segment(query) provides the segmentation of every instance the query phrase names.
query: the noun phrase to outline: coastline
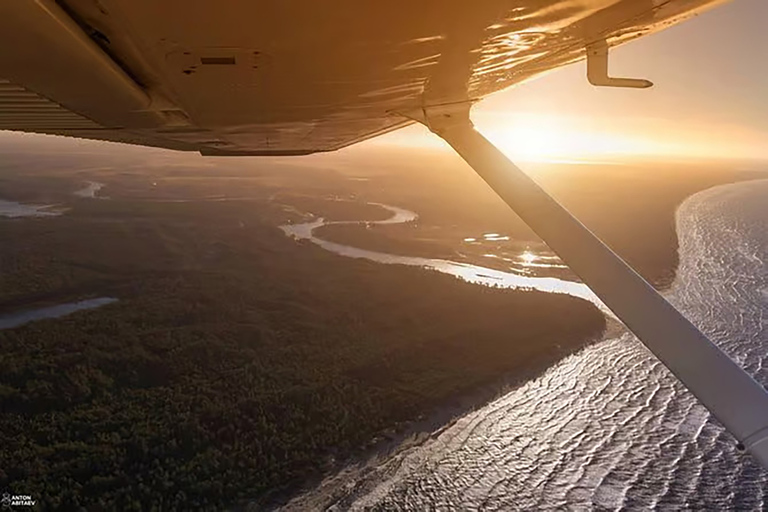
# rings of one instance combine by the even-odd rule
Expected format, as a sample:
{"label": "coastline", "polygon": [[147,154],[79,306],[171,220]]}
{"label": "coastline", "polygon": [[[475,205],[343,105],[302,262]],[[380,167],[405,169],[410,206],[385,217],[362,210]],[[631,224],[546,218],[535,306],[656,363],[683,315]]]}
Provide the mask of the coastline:
{"label": "coastline", "polygon": [[[658,290],[667,290],[674,279],[677,263],[677,238],[674,232],[675,209],[691,195],[714,186],[760,178],[765,172],[715,162],[690,164],[628,164],[620,168],[598,164],[582,166],[576,171],[565,165],[529,169],[532,176],[577,218],[604,241]],[[373,229],[357,226],[329,226],[317,232],[329,240],[370,250],[392,251],[413,256],[448,259],[507,271],[518,263],[506,260],[526,250],[542,256],[552,254],[534,233],[481,183],[462,179],[461,170],[448,167],[437,169],[424,168],[421,173],[393,171],[398,177],[360,191],[358,200],[391,204],[419,212],[419,221],[414,225],[377,226]],[[575,278],[567,269],[529,267],[527,275]],[[431,180],[442,180],[441,188],[429,194],[424,194]],[[504,236],[496,240],[483,240],[484,233],[498,233]],[[502,258],[488,258],[487,253],[497,254]]]}
{"label": "coastline", "polygon": [[[364,447],[359,454],[337,463],[325,474],[303,484],[301,491],[277,493],[265,504],[269,510],[296,511],[311,509],[322,509],[332,506],[343,506],[344,499],[350,497],[349,482],[355,482],[355,494],[372,485],[364,476],[378,466],[436,437],[454,425],[465,415],[475,410],[480,409],[542,374],[569,356],[575,354],[589,346],[614,339],[627,331],[623,325],[606,315],[606,326],[599,336],[585,339],[581,346],[542,366],[533,367],[513,375],[505,375],[497,382],[457,397],[451,403],[439,406],[424,417],[406,423],[404,430],[386,439],[373,440],[371,445]],[[678,257],[671,271],[672,278],[653,285],[662,293],[670,291],[675,282],[680,263],[679,250],[678,217],[684,205],[697,196],[707,194],[716,189],[750,181],[758,181],[767,179],[756,177],[749,179],[737,179],[714,185],[698,190],[686,196],[675,206],[672,219],[678,244],[676,249]],[[259,506],[251,502],[245,510],[255,510]]]}
{"label": "coastline", "polygon": [[[488,505],[494,509],[554,509],[570,504],[580,509],[671,508],[693,503],[699,509],[750,509],[761,504],[766,477],[749,457],[739,452],[733,439],[637,340],[628,335],[616,340],[593,346],[558,365],[544,376],[454,423],[434,438],[378,468],[359,482],[351,480],[332,510],[427,509],[477,509]],[[766,179],[759,182],[718,185],[689,196],[675,214],[680,240],[680,264],[670,300],[757,378],[764,372],[766,335],[764,331],[766,234],[764,224]]]}
{"label": "coastline", "polygon": [[[3,245],[3,258],[19,264],[4,286],[5,303],[29,306],[77,291],[113,290],[108,295],[121,298],[121,303],[62,321],[40,322],[1,332],[9,370],[3,376],[6,430],[23,422],[18,443],[6,444],[2,456],[24,471],[3,484],[41,495],[48,504],[68,494],[67,470],[98,454],[108,465],[86,471],[77,482],[95,487],[129,469],[151,475],[158,460],[164,476],[144,482],[152,494],[138,499],[134,481],[122,482],[108,492],[112,504],[141,500],[146,508],[168,495],[163,482],[173,480],[179,508],[190,508],[204,499],[222,509],[262,493],[294,491],[315,475],[324,475],[334,456],[343,462],[371,447],[371,440],[383,432],[386,444],[439,404],[468,409],[480,400],[473,397],[460,404],[457,398],[481,387],[496,393],[490,383],[530,361],[544,368],[563,355],[558,344],[573,352],[583,345],[583,337],[601,332],[604,319],[597,310],[575,300],[543,293],[509,293],[476,286],[414,268],[390,267],[345,259],[290,240],[275,227],[288,220],[267,199],[244,206],[156,208],[141,204],[127,209],[118,201],[83,201],[74,214],[56,218],[56,230],[46,223],[1,223],[6,237],[19,243]],[[84,414],[92,415],[91,430],[73,450],[58,449],[72,439],[69,428]],[[25,386],[30,379],[50,383],[30,393]],[[84,370],[89,377],[84,385],[73,389],[59,382],[79,382]],[[104,490],[77,497],[86,506]],[[545,318],[553,310],[563,319],[555,326]],[[500,340],[496,333],[511,328],[510,335]],[[57,407],[54,423],[45,411]],[[187,462],[194,458],[200,463],[190,470]],[[50,451],[62,462],[51,465]]]}
{"label": "coastline", "polygon": [[[13,347],[21,365],[47,379],[49,375],[67,375],[66,356],[83,353],[87,369],[112,376],[137,367],[140,378],[108,388],[103,380],[91,380],[94,396],[80,407],[102,404],[114,412],[95,425],[96,432],[115,432],[112,416],[139,429],[99,447],[132,446],[135,439],[147,441],[158,450],[152,455],[129,449],[148,468],[154,457],[188,496],[197,496],[201,475],[227,486],[224,493],[210,487],[206,495],[224,508],[273,489],[272,497],[307,484],[346,462],[361,462],[353,455],[380,447],[383,459],[407,446],[417,446],[461,420],[461,415],[526,382],[536,363],[545,371],[584,352],[596,351],[601,338],[592,330],[560,329],[574,356],[553,356],[555,349],[538,359],[527,354],[498,358],[498,351],[488,350],[509,325],[494,319],[511,311],[513,327],[527,326],[526,307],[530,304],[530,326],[541,325],[551,332],[553,318],[570,323],[558,300],[543,300],[540,294],[526,294],[523,300],[507,302],[504,293],[486,303],[481,292],[427,276],[419,269],[385,269],[379,265],[355,262],[290,243],[274,226],[286,221],[286,213],[271,207],[265,193],[262,201],[247,205],[158,208],[147,205],[125,206],[104,201],[79,201],[75,215],[56,218],[57,230],[49,230],[44,222],[2,223],[8,238],[21,242],[3,251],[21,261],[54,262],[38,268],[45,279],[41,290],[7,287],[8,297],[30,299],[46,292],[116,288],[128,299],[112,308],[62,322],[49,322],[0,333]],[[358,373],[336,376],[375,384],[377,393],[335,393],[339,408],[365,414],[334,417],[316,407],[318,391],[334,388],[339,379],[308,381],[316,389],[273,399],[250,376],[267,375],[297,375],[296,362],[313,369],[350,368]],[[210,457],[195,447],[188,453],[206,456],[192,473],[164,446],[180,432],[193,435],[206,417],[223,419],[235,428],[239,446],[233,449],[215,427],[199,438],[222,450]],[[31,472],[18,484],[37,492],[47,485],[60,485],[50,496],[67,486],[41,456],[36,467],[46,471]],[[240,421],[262,416],[279,432],[287,431],[303,442],[281,448],[257,422],[244,425]],[[289,405],[323,414],[289,427],[279,414]],[[344,435],[315,440],[303,435],[319,424],[339,425],[346,424]],[[177,357],[163,357],[173,341],[196,338],[200,341]],[[548,343],[555,347],[559,338],[538,335],[520,340],[541,353]],[[267,321],[276,327],[291,324],[300,329],[271,339],[264,336]],[[21,435],[48,427],[50,420],[35,413]],[[370,351],[371,358],[337,366],[336,348],[341,356]],[[59,454],[66,463],[77,463],[91,456],[81,449]],[[14,272],[13,280],[29,285],[29,275],[38,267],[31,265]],[[310,456],[298,461],[291,477],[283,460],[308,450]],[[470,323],[487,334],[481,347],[462,325]],[[411,366],[420,371],[442,368],[424,387]],[[148,482],[156,501],[165,495],[162,479]],[[146,428],[143,415],[155,410],[166,413]],[[66,427],[71,420],[69,407],[60,411],[56,424]],[[390,366],[381,365],[390,346],[399,352]],[[51,447],[29,434],[30,444],[43,453]],[[25,357],[39,343],[47,359]],[[100,456],[118,465],[126,463],[105,450]],[[135,393],[139,400],[125,402],[117,391]],[[116,490],[133,499],[137,492],[128,485]],[[262,445],[271,450],[272,461],[253,448]],[[433,324],[434,336],[423,336],[425,322]],[[34,243],[34,234],[47,235],[48,244]],[[174,376],[194,375],[189,387]],[[218,469],[222,460],[233,466],[227,474]],[[374,426],[363,435],[349,436],[366,425]],[[527,369],[514,366],[518,360],[534,362]],[[290,380],[277,380],[278,389],[289,389]],[[151,380],[154,375],[171,375],[169,382]],[[273,481],[252,494],[247,487]],[[130,391],[131,382],[145,382],[141,389]],[[60,398],[59,386],[53,385],[51,397]],[[74,270],[70,282],[56,279]],[[190,373],[190,360],[203,371]],[[467,345],[443,358],[445,350]],[[595,321],[590,311],[572,308]],[[244,398],[255,389],[259,393],[248,402]],[[207,409],[198,408],[202,391]],[[91,482],[92,474],[85,474],[79,482]],[[144,351],[138,361],[130,351]],[[440,385],[441,395],[433,394],[434,384]],[[444,302],[463,305],[446,309]],[[219,376],[218,367],[232,369]],[[303,340],[319,340],[313,347]],[[68,441],[63,433],[55,441]]]}
{"label": "coastline", "polygon": [[[580,342],[560,351],[555,357],[535,361],[524,368],[501,375],[496,381],[458,395],[436,405],[419,417],[396,424],[378,435],[351,455],[340,461],[336,461],[321,475],[317,475],[302,483],[299,489],[291,488],[273,491],[263,496],[257,501],[243,505],[244,510],[255,510],[264,507],[270,510],[300,510],[324,508],[332,504],[345,487],[349,478],[357,479],[381,463],[417,446],[443,432],[468,413],[481,408],[541,375],[566,358],[579,352],[589,346],[617,337],[625,331],[624,326],[604,312],[605,325],[599,334],[583,338]],[[346,221],[340,225],[364,225],[377,221]],[[319,239],[324,242],[329,241],[320,235]],[[290,229],[282,228],[290,236]],[[309,235],[317,228],[311,227]]]}
{"label": "coastline", "polygon": [[337,461],[322,475],[318,475],[303,483],[299,489],[286,489],[267,494],[257,501],[252,501],[232,508],[236,510],[254,511],[263,509],[274,511],[299,512],[305,510],[320,510],[334,504],[348,485],[349,478],[359,479],[380,464],[437,437],[467,414],[482,408],[543,374],[558,363],[590,346],[618,337],[625,329],[620,323],[606,316],[606,324],[602,332],[596,336],[584,338],[580,344],[562,352],[554,359],[530,366],[522,371],[503,375],[496,381],[452,398],[415,419],[397,424],[375,438],[367,445],[360,447],[359,452],[343,460]]}

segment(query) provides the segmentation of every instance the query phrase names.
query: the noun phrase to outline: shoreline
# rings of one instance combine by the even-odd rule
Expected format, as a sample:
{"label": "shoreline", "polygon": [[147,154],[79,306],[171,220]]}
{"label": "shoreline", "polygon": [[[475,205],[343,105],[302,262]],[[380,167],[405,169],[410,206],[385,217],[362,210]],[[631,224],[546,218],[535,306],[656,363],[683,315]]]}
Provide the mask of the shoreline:
{"label": "shoreline", "polygon": [[[689,196],[713,186],[764,177],[766,172],[721,163],[689,165],[629,165],[620,169],[604,165],[586,165],[575,175],[568,166],[534,168],[530,170],[540,184],[581,221],[659,290],[667,290],[674,279],[677,249],[673,226],[675,210]],[[424,170],[424,174],[404,173],[398,177],[398,186],[404,179],[410,188],[396,187],[393,179],[363,190],[357,196],[360,200],[382,202],[418,211],[421,219],[415,227],[393,226],[371,230],[337,226],[325,228],[317,233],[330,240],[371,250],[392,251],[395,246],[399,253],[424,257],[449,259],[499,269],[517,271],[518,263],[503,260],[505,256],[512,259],[525,249],[544,256],[549,251],[533,232],[500,201],[492,197],[484,184],[465,179],[443,177],[449,167],[441,168],[440,173]],[[569,279],[575,278],[563,269],[526,268],[533,275],[548,275]],[[444,187],[426,196],[423,191],[432,180],[445,178]],[[482,241],[483,233],[498,233],[508,236],[510,240]],[[503,258],[484,258],[489,251]]]}
{"label": "shoreline", "polygon": [[[247,208],[191,208],[183,212],[105,204],[101,201],[82,202],[82,211],[57,221],[58,230],[49,230],[41,223],[2,223],[10,238],[30,233],[4,252],[25,262],[25,248],[37,257],[15,275],[13,285],[29,283],[28,276],[39,267],[53,296],[63,289],[118,287],[133,300],[104,313],[9,333],[19,364],[36,376],[69,375],[68,351],[84,355],[88,369],[122,379],[116,388],[97,378],[89,385],[128,424],[142,427],[109,442],[129,446],[138,438],[158,447],[155,454],[136,453],[139,462],[149,468],[154,455],[187,496],[199,496],[200,482],[219,481],[228,492],[209,488],[204,495],[223,507],[241,507],[249,497],[258,497],[262,508],[269,499],[285,502],[344,469],[365,471],[380,466],[363,480],[387,479],[400,459],[386,459],[406,449],[417,456],[436,441],[429,440],[453,425],[463,429],[465,414],[484,415],[484,405],[542,373],[603,347],[610,328],[603,329],[604,315],[530,293],[513,300],[476,287],[461,290],[444,279],[428,278],[418,269],[389,269],[323,254],[314,247],[292,245],[276,228],[286,216],[264,199]],[[180,456],[165,447],[181,431],[218,448],[215,453],[197,452],[203,464],[190,472]],[[25,476],[24,487],[38,492],[49,478],[57,486],[50,496],[67,488],[63,481],[53,477],[42,458],[37,471]],[[49,448],[34,438],[35,429],[47,429],[46,417],[35,415],[24,433],[34,447]],[[160,480],[148,482],[153,494],[144,504],[158,503],[165,491]],[[520,347],[499,336],[511,326],[520,333]],[[60,454],[69,464],[89,456],[84,449]],[[166,413],[149,427],[141,419],[155,407]],[[43,343],[45,360],[28,355],[37,337]],[[63,408],[59,421],[64,426],[77,419],[71,407]],[[224,434],[208,418],[221,418],[235,434]],[[39,291],[26,286],[16,286],[26,294],[10,293],[14,298],[35,296]],[[258,212],[263,222],[245,225],[237,221]],[[259,375],[277,375],[276,386],[261,385]],[[337,383],[350,382],[362,392],[337,391]],[[108,417],[93,428],[108,433],[114,430]],[[111,471],[94,471],[80,478],[84,484]],[[35,244],[34,235],[50,232],[50,244]],[[84,409],[97,411],[102,399],[86,399]],[[300,388],[291,388],[291,375],[307,375]],[[128,484],[115,491],[129,497],[136,492]],[[54,383],[49,397],[66,397]],[[233,465],[229,474],[217,470],[221,462]],[[123,400],[124,392],[141,394],[138,400]],[[296,372],[308,367],[329,377]],[[56,276],[73,274],[63,288]],[[107,450],[105,460],[126,464]],[[51,267],[33,263],[57,262],[66,252],[67,258]],[[434,334],[425,336],[425,323],[433,324]],[[296,331],[282,331],[282,325],[296,325]],[[366,209],[347,207],[352,216]],[[180,348],[180,357],[163,357]],[[156,376],[170,376],[170,381],[152,380]],[[305,417],[285,412],[290,406]],[[353,485],[344,475],[337,482]],[[68,441],[65,433],[52,440]],[[530,336],[523,334],[530,319]],[[158,229],[145,229],[155,221]]]}
{"label": "shoreline", "polygon": [[[265,507],[269,510],[299,510],[323,508],[329,506],[346,485],[351,474],[361,476],[382,462],[410,449],[418,446],[449,428],[468,413],[483,407],[541,375],[564,359],[577,353],[592,345],[618,337],[626,328],[604,311],[605,326],[599,334],[585,338],[579,344],[564,349],[552,360],[539,360],[525,368],[502,375],[496,381],[453,397],[416,418],[399,423],[378,434],[367,444],[359,448],[356,453],[332,464],[323,474],[312,477],[297,489],[282,489],[261,496],[259,500],[242,505],[246,511]],[[359,220],[339,222],[335,225],[365,225],[372,221]],[[317,229],[322,226],[310,227],[309,235]],[[284,229],[285,235],[297,237],[289,232]],[[379,205],[386,209],[392,209],[379,203],[369,203]],[[329,242],[319,234],[320,241]],[[419,217],[415,213],[412,221]],[[588,299],[582,299],[594,306]]]}
{"label": "shoreline", "polygon": [[[34,466],[11,483],[39,494],[44,487],[47,502],[68,493],[63,464],[81,464],[95,448],[111,466],[87,470],[77,481],[90,486],[96,477],[114,477],[122,467],[149,474],[155,459],[185,497],[178,499],[188,507],[205,499],[221,508],[232,507],[251,497],[287,498],[333,469],[369,451],[374,445],[396,447],[409,428],[426,433],[436,424],[421,423],[442,406],[454,406],[453,417],[478,403],[478,395],[457,399],[482,389],[489,399],[499,393],[498,377],[509,374],[519,377],[523,366],[544,368],[602,331],[604,317],[585,304],[540,294],[508,294],[474,286],[419,270],[354,262],[294,243],[276,229],[285,216],[265,201],[243,210],[196,208],[179,217],[147,206],[123,214],[122,206],[109,201],[86,201],[77,215],[61,217],[54,230],[45,223],[4,223],[8,239],[25,234],[18,244],[4,247],[10,261],[24,262],[5,291],[6,304],[58,299],[64,293],[119,288],[119,293],[98,293],[126,299],[110,310],[3,332],[14,373],[7,372],[3,384],[11,388],[6,425],[20,418],[27,423],[20,437],[34,447]],[[65,453],[57,448],[72,438],[66,429],[85,412],[93,415],[92,432],[113,437],[84,436],[87,442]],[[58,407],[54,437],[35,436],[51,424],[45,413],[49,403]],[[165,491],[161,480],[150,480],[151,495],[142,504],[159,503]],[[93,376],[81,390],[58,385],[61,380],[77,382],[83,366]],[[25,382],[31,378],[53,383],[33,396],[26,392]],[[12,445],[3,452],[16,467],[25,455]],[[113,496],[135,497],[132,481],[115,488]],[[237,221],[256,212],[267,219],[246,228]],[[55,468],[46,466],[45,452],[50,449],[64,462]],[[192,438],[184,451],[172,449],[168,440]],[[564,317],[556,326],[546,321],[547,311],[559,311]],[[44,287],[32,288],[29,276],[42,274]],[[154,448],[153,454],[133,449],[138,441]],[[512,326],[509,340],[499,340],[495,333]],[[368,210],[347,206],[340,216]],[[131,448],[129,461],[113,448]],[[191,470],[184,465],[195,456],[201,463]],[[51,233],[45,244],[35,243],[39,235]],[[227,475],[217,470],[220,464],[231,465]],[[119,222],[103,222],[102,212]],[[143,419],[159,410],[151,424]],[[41,356],[28,352],[39,345]],[[218,487],[198,490],[213,481]],[[85,504],[98,496],[82,496]],[[114,420],[126,426],[117,431]]]}
{"label": "shoreline", "polygon": [[540,361],[520,372],[501,376],[498,380],[452,398],[446,403],[438,406],[416,419],[400,423],[377,436],[367,445],[360,448],[358,453],[342,461],[335,461],[332,468],[323,474],[312,478],[297,490],[276,491],[266,495],[257,501],[252,501],[232,509],[252,511],[265,509],[272,511],[295,511],[323,509],[330,506],[347,484],[349,478],[359,478],[379,464],[438,436],[466,415],[487,405],[540,376],[563,360],[589,347],[617,337],[626,330],[619,322],[606,316],[606,324],[602,333],[583,339],[581,344],[563,352],[553,361]]}
{"label": "shoreline", "polygon": [[[454,398],[450,404],[439,406],[424,417],[406,423],[404,430],[387,439],[373,439],[371,445],[362,448],[359,455],[354,455],[342,462],[338,462],[325,474],[312,479],[295,492],[278,492],[264,503],[268,510],[295,511],[326,508],[349,496],[347,492],[350,482],[355,482],[355,487],[369,485],[364,479],[365,475],[379,465],[423,444],[430,439],[437,437],[470,412],[482,408],[539,376],[569,356],[577,353],[589,346],[608,341],[628,331],[621,323],[605,314],[606,324],[601,335],[586,339],[580,347],[543,366],[538,365],[515,375],[508,374],[500,378],[498,382],[484,386],[478,389]],[[678,244],[678,257],[669,280],[662,283],[652,283],[660,293],[669,292],[676,280],[680,261],[679,252],[678,215],[684,204],[695,197],[721,187],[752,181],[760,181],[768,178],[740,179],[707,187],[685,196],[674,208],[672,219]],[[255,510],[257,503],[248,503],[246,510]]]}

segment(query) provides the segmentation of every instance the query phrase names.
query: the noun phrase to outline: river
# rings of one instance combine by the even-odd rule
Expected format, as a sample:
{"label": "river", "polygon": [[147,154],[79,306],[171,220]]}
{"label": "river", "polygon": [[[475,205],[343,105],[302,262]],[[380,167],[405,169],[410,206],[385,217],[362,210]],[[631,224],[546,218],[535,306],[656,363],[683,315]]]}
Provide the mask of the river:
{"label": "river", "polygon": [[[479,409],[467,414],[419,444],[407,445],[389,457],[347,468],[286,507],[321,506],[337,510],[618,510],[623,509],[762,510],[767,507],[768,475],[746,454],[737,450],[735,441],[670,373],[630,334],[607,339],[565,359],[541,375]],[[678,209],[676,221],[680,245],[680,263],[675,281],[667,296],[678,308],[761,382],[768,383],[768,226],[765,221],[768,180],[715,187],[691,196]],[[420,258],[393,260],[394,256],[342,246],[314,238],[312,230],[325,222],[321,221],[282,227],[289,235],[308,239],[336,253],[388,263],[404,263],[447,272],[480,284],[489,284],[479,274],[496,276],[492,284],[541,288],[545,281],[520,281],[487,269]],[[597,301],[578,283],[560,282],[548,289]]]}
{"label": "river", "polygon": [[57,205],[38,205],[24,204],[12,201],[4,200],[0,199],[0,217],[16,218],[23,217],[48,217],[61,215],[61,211],[55,209]]}
{"label": "river", "polygon": [[[52,204],[43,205],[27,204],[6,200],[0,199],[0,217],[14,218],[29,217],[50,217],[59,216],[67,210],[58,205]],[[103,183],[88,181],[85,187],[74,192],[73,195],[83,198],[97,198],[96,193],[104,187]]]}
{"label": "river", "polygon": [[15,328],[30,322],[44,319],[59,318],[80,311],[97,308],[117,301],[119,299],[107,297],[101,297],[39,308],[15,312],[13,313],[0,315],[0,330]]}
{"label": "river", "polygon": [[[357,248],[324,240],[314,235],[315,231],[323,226],[357,224],[377,224],[381,225],[405,223],[414,221],[418,218],[415,213],[401,208],[377,203],[372,203],[392,212],[392,217],[381,221],[326,221],[322,217],[306,223],[292,224],[281,226],[282,231],[287,235],[300,240],[309,240],[329,251],[348,257],[365,259],[385,264],[396,264],[420,267],[452,275],[475,284],[515,289],[534,289],[547,292],[567,294],[588,300],[610,314],[607,309],[588,287],[580,283],[549,277],[534,277],[463,263],[440,259],[396,255]],[[526,250],[527,257],[548,257],[536,255]]]}

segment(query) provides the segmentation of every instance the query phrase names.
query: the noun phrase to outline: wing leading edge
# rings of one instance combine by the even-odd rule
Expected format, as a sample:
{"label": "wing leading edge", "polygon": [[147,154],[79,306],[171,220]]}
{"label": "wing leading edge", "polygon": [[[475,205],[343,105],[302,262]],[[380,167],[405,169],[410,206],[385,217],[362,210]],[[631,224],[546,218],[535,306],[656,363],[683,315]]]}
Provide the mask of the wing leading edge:
{"label": "wing leading edge", "polygon": [[588,46],[603,42],[613,46],[672,25],[720,1],[716,0],[489,0],[447,3],[437,0],[370,2],[338,0],[332,5],[304,0],[256,2],[237,0],[222,4],[200,0],[31,0],[0,3],[0,129],[52,134],[201,152],[210,155],[290,155],[334,150],[404,126],[411,121],[396,114],[427,106],[475,101],[541,73],[584,58]]}

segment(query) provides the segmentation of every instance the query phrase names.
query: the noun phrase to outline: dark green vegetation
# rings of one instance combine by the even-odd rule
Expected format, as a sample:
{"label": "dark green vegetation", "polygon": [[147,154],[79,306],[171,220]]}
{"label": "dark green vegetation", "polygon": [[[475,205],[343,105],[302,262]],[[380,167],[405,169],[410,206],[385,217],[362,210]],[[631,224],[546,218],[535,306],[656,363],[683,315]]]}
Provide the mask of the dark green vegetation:
{"label": "dark green vegetation", "polygon": [[[91,510],[173,510],[218,509],[256,498],[260,505],[333,467],[333,461],[350,458],[374,438],[503,376],[529,375],[579,348],[603,329],[604,317],[590,304],[563,296],[496,290],[469,285],[444,275],[341,258],[317,247],[288,240],[275,226],[289,219],[298,220],[291,198],[322,215],[349,218],[354,212],[338,205],[324,207],[317,199],[348,182],[322,167],[305,173],[292,168],[273,169],[269,160],[225,161],[210,170],[198,156],[146,161],[132,155],[81,158],[82,173],[66,158],[17,155],[0,173],[0,198],[64,202],[73,208],[66,216],[42,219],[0,220],[0,310],[5,311],[96,296],[115,296],[121,301],[99,309],[0,332],[0,488],[31,495],[48,509],[84,506]],[[78,179],[104,180],[110,201],[75,199],[69,193],[81,186]],[[157,202],[173,197],[200,198],[194,202]],[[217,202],[221,194],[244,200]],[[305,197],[288,197],[286,185]],[[358,205],[360,216],[376,213]],[[119,167],[124,159],[136,167]]]}
{"label": "dark green vegetation", "polygon": [[[417,224],[378,226],[369,230],[362,226],[329,226],[318,232],[326,239],[343,243],[355,242],[360,247],[401,254],[443,258],[506,270],[510,267],[502,260],[487,258],[484,254],[516,254],[527,247],[538,253],[546,253],[547,249],[536,236],[487,186],[458,156],[445,152],[439,153],[411,150],[404,153],[390,148],[377,148],[365,151],[356,149],[360,165],[351,169],[362,174],[365,167],[363,157],[378,163],[388,171],[357,184],[358,195],[372,200],[411,209],[420,214]],[[749,168],[764,168],[753,163],[733,162],[701,162],[673,163],[653,161],[637,161],[614,164],[577,165],[522,163],[522,167],[647,279],[659,288],[666,288],[674,277],[678,261],[674,214],[678,205],[691,194],[719,184],[765,177],[765,173],[745,170]],[[463,243],[465,237],[481,237],[483,233],[499,233],[512,236],[509,242]],[[543,270],[545,274],[574,279],[570,272]]]}

